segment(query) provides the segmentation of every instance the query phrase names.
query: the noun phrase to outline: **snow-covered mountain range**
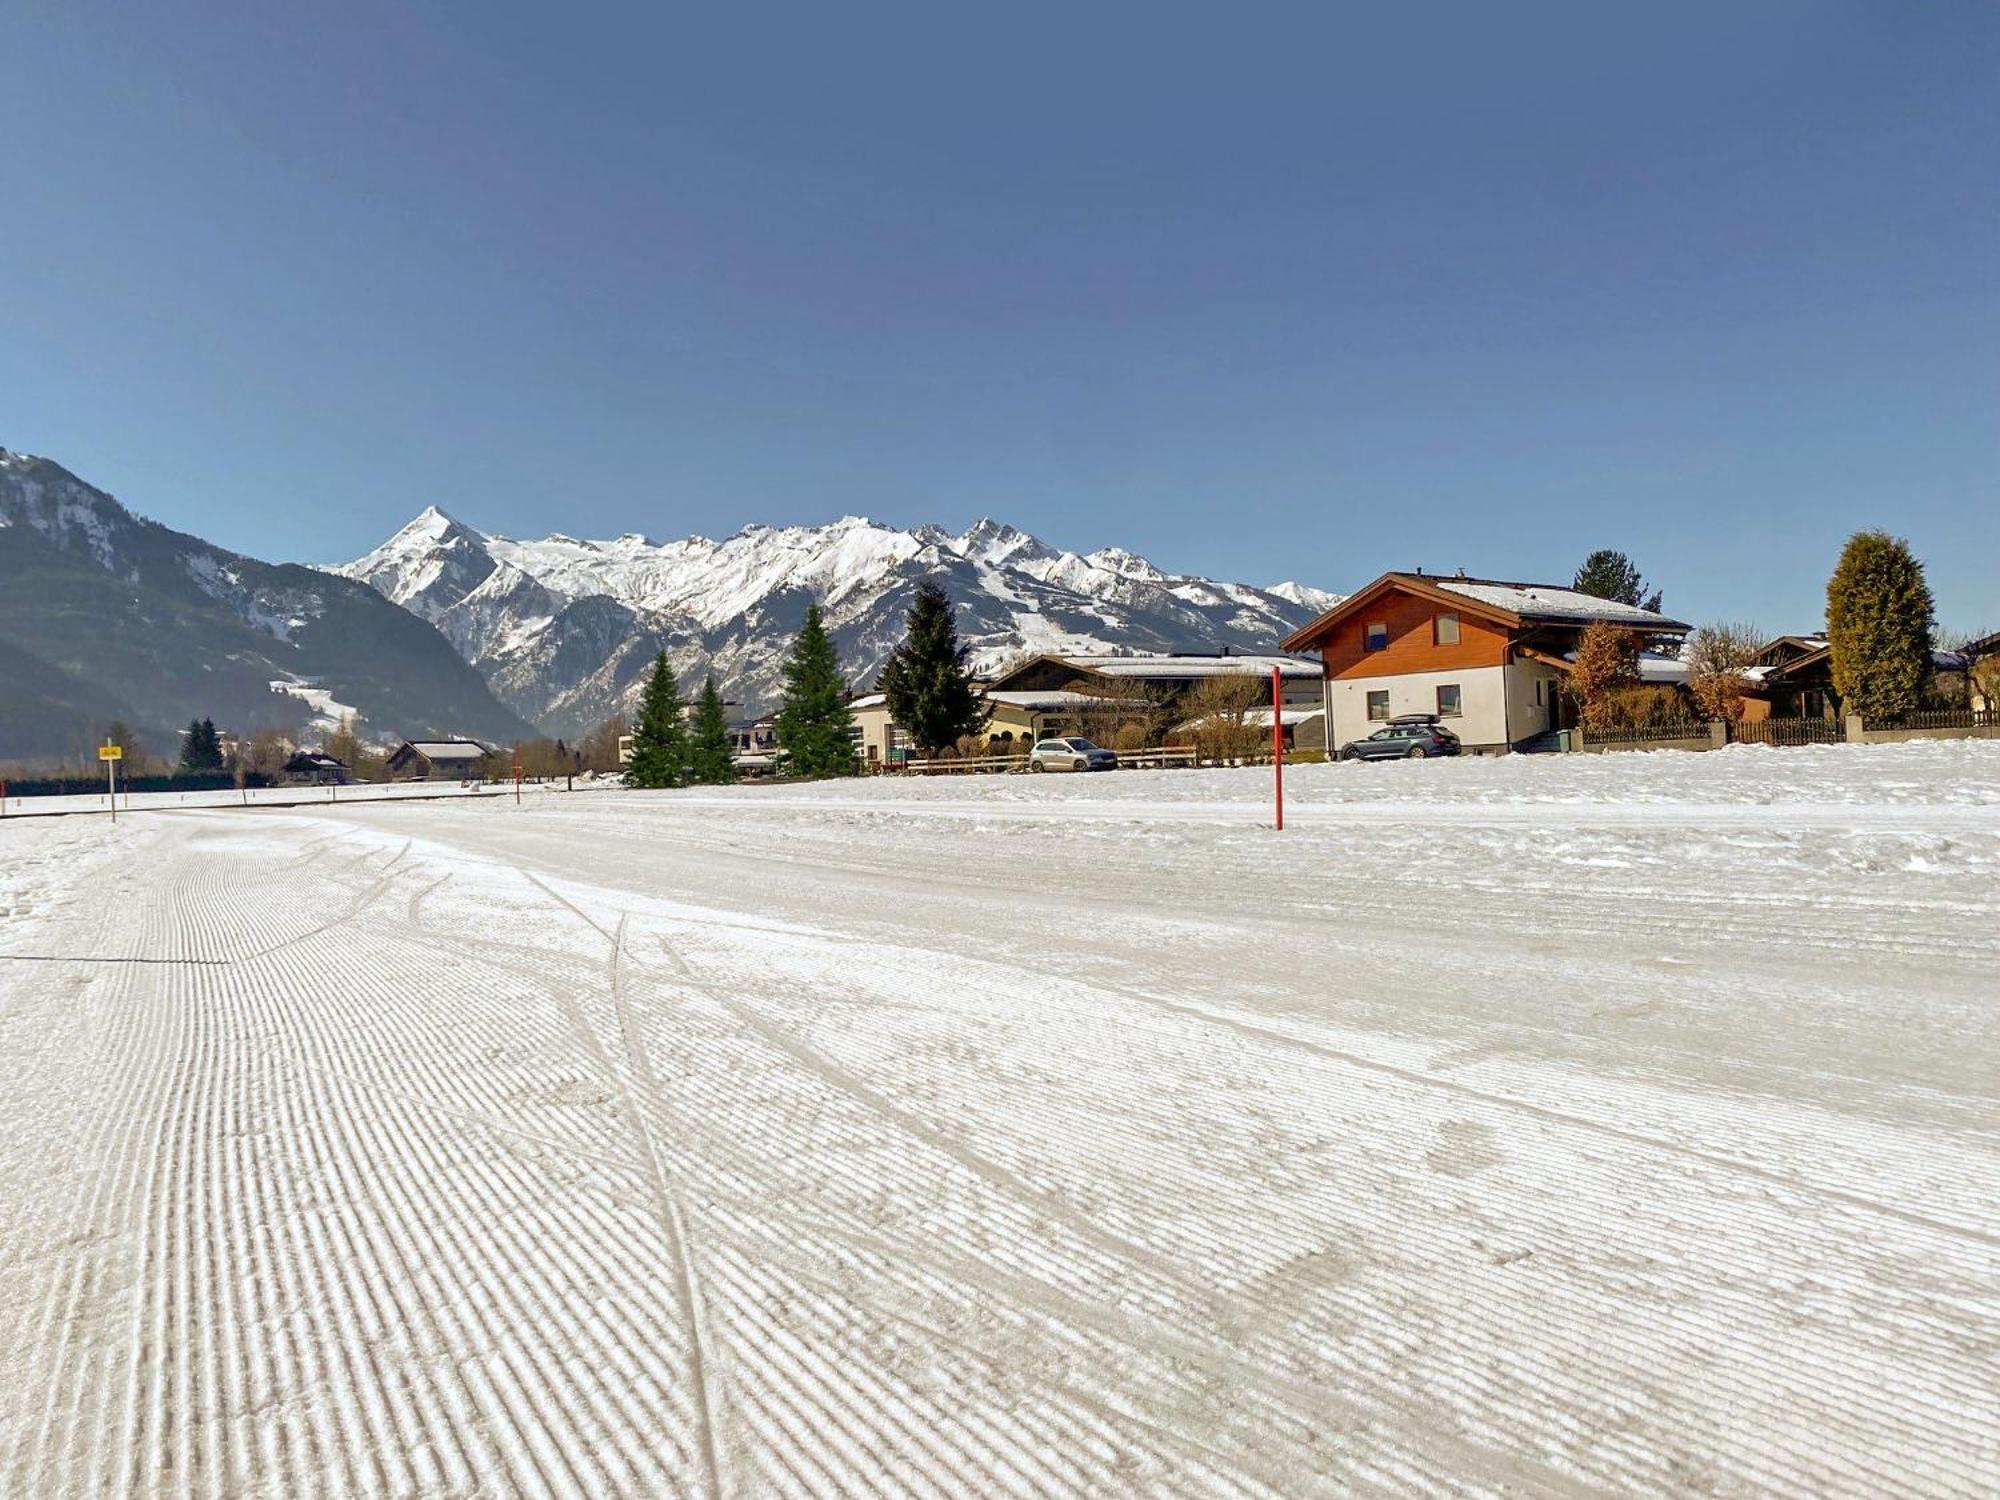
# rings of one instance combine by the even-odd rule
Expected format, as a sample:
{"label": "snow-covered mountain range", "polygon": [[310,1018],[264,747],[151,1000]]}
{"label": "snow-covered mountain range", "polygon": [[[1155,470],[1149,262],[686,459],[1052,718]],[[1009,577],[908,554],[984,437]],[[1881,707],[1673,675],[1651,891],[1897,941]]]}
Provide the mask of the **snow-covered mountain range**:
{"label": "snow-covered mountain range", "polygon": [[1338,596],[1294,582],[1261,588],[1166,572],[1133,554],[1113,547],[1084,555],[1058,549],[1010,526],[984,519],[958,536],[933,526],[902,530],[852,516],[823,526],[749,527],[720,541],[699,536],[659,544],[635,533],[597,542],[557,535],[529,542],[483,533],[430,507],[373,552],[333,571],[369,583],[391,600],[437,626],[507,705],[552,733],[574,734],[631,703],[656,650],[665,649],[688,687],[712,669],[727,696],[756,710],[776,703],[784,658],[810,598],[819,601],[851,682],[869,685],[902,634],[905,611],[918,581],[936,576],[957,604],[960,630],[983,668],[1028,651],[1267,649],[1287,632],[1336,602]]}
{"label": "snow-covered mountain range", "polygon": [[324,734],[350,713],[376,739],[449,732],[506,740],[531,728],[497,702],[483,680],[438,634],[359,583],[302,566],[261,562],[145,519],[51,460],[0,448],[0,759],[87,758],[113,719],[137,734],[136,745],[172,759],[177,727],[205,715],[237,734],[272,726],[301,736]]}

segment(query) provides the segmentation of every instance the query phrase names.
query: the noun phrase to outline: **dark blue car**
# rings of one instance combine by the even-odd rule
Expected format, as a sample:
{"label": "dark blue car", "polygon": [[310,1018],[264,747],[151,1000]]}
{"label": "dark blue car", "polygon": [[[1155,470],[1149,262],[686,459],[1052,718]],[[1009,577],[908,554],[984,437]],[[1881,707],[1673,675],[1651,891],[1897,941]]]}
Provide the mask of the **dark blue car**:
{"label": "dark blue car", "polygon": [[1462,750],[1457,735],[1442,726],[1436,715],[1409,715],[1393,719],[1372,734],[1345,744],[1338,753],[1341,760],[1399,759],[1457,755]]}

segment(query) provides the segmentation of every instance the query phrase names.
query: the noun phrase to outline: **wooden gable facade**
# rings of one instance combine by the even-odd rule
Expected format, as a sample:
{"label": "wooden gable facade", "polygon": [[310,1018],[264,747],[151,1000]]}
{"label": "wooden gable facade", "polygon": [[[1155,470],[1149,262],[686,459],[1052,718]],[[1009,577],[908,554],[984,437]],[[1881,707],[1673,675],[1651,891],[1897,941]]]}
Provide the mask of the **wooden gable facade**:
{"label": "wooden gable facade", "polygon": [[1506,665],[1521,624],[1517,616],[1444,591],[1413,575],[1387,574],[1288,637],[1283,644],[1287,651],[1316,651],[1323,659],[1327,678],[1342,679]]}

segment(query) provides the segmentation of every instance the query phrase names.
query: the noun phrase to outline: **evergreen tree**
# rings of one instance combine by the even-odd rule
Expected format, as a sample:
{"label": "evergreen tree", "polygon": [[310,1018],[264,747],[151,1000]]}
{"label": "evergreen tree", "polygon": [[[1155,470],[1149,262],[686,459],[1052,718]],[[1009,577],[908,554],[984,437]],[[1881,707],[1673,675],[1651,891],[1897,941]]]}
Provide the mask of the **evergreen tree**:
{"label": "evergreen tree", "polygon": [[642,694],[630,759],[626,768],[626,785],[640,788],[670,788],[685,784],[687,769],[687,739],[683,713],[684,706],[671,665],[663,651],[658,654],[649,680]]}
{"label": "evergreen tree", "polygon": [[1663,595],[1658,589],[1647,595],[1643,576],[1625,553],[1611,549],[1599,549],[1590,553],[1575,575],[1572,587],[1577,591],[1596,597],[1656,612],[1662,609]]}
{"label": "evergreen tree", "polygon": [[210,718],[191,720],[184,736],[177,774],[191,775],[220,771],[225,767],[218,733]]}
{"label": "evergreen tree", "polygon": [[776,720],[778,739],[796,773],[807,776],[844,776],[855,772],[855,750],[835,646],[826,635],[817,601],[808,604],[805,620],[786,665],[783,704]]}
{"label": "evergreen tree", "polygon": [[706,677],[695,708],[689,740],[688,764],[690,783],[702,785],[730,784],[737,779],[733,758],[734,746],[726,718],[723,702],[712,673]]}
{"label": "evergreen tree", "polygon": [[1846,545],[1827,587],[1827,627],[1833,683],[1845,712],[1869,718],[1893,718],[1919,709],[1932,675],[1933,600],[1921,565],[1904,541],[1880,530],[1855,534]]}
{"label": "evergreen tree", "polygon": [[933,580],[923,581],[908,612],[906,639],[890,657],[879,681],[890,717],[925,755],[932,755],[984,730],[991,713],[978,699],[967,664],[969,649],[958,639],[952,610],[946,591]]}

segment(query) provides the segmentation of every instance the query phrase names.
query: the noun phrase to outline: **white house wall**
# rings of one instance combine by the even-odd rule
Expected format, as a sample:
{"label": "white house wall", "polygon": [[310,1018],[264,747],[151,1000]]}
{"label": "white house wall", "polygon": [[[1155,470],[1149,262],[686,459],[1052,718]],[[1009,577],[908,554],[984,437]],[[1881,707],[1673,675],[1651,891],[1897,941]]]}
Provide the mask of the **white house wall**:
{"label": "white house wall", "polygon": [[1373,732],[1381,724],[1367,717],[1367,692],[1388,689],[1390,717],[1437,713],[1437,687],[1456,683],[1460,689],[1462,714],[1441,721],[1468,746],[1507,744],[1507,667],[1464,668],[1369,678],[1334,678],[1325,685],[1335,748]]}
{"label": "white house wall", "polygon": [[[1506,668],[1508,700],[1507,712],[1512,741],[1516,743],[1547,731],[1554,726],[1553,709],[1558,680],[1554,672],[1536,661],[1518,661]],[[1541,683],[1541,703],[1536,702],[1536,684]]]}

